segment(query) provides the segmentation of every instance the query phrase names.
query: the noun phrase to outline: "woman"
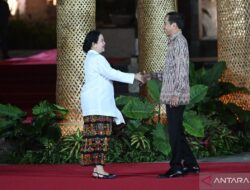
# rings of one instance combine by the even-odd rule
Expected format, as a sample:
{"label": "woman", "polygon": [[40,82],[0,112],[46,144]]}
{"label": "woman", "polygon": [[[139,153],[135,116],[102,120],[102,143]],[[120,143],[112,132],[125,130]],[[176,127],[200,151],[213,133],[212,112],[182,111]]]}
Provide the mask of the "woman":
{"label": "woman", "polygon": [[117,108],[115,102],[113,85],[112,81],[117,81],[132,84],[135,79],[143,83],[144,82],[143,77],[140,73],[135,74],[131,73],[126,73],[113,69],[105,58],[105,57],[100,54],[103,53],[105,49],[105,43],[103,35],[97,31],[92,31],[87,34],[83,44],[83,50],[87,54],[84,65],[85,79],[85,83],[81,91],[81,108],[83,112],[84,120],[84,125],[83,129],[84,141],[83,146],[81,149],[81,162],[85,165],[94,165],[92,176],[98,178],[112,179],[117,175],[108,173],[104,170],[104,166],[106,158],[106,154],[108,150],[108,146],[112,130],[112,125],[113,119],[118,124],[125,122],[121,113]]}

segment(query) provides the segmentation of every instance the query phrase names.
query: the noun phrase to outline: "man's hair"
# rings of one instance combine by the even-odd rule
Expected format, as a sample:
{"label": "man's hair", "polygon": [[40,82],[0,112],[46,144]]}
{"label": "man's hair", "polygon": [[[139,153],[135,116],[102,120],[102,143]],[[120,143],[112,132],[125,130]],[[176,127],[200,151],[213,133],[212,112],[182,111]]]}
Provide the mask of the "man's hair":
{"label": "man's hair", "polygon": [[87,34],[83,44],[83,51],[86,53],[91,49],[92,45],[92,43],[97,43],[98,41],[98,39],[101,33],[100,32],[96,30],[93,30],[91,31]]}
{"label": "man's hair", "polygon": [[165,16],[168,16],[168,20],[170,24],[177,23],[175,24],[179,27],[178,28],[182,30],[184,27],[184,20],[182,15],[176,12],[170,12]]}

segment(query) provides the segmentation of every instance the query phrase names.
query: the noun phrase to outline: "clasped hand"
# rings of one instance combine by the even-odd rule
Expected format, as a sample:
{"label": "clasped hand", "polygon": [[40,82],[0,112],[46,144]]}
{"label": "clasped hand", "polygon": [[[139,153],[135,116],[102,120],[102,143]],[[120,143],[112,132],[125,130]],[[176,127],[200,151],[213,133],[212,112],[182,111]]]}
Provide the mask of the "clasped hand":
{"label": "clasped hand", "polygon": [[151,79],[151,78],[150,74],[145,72],[146,71],[141,72],[143,73],[139,72],[135,74],[135,79],[139,81],[140,82],[142,83],[140,84],[145,84],[147,81]]}

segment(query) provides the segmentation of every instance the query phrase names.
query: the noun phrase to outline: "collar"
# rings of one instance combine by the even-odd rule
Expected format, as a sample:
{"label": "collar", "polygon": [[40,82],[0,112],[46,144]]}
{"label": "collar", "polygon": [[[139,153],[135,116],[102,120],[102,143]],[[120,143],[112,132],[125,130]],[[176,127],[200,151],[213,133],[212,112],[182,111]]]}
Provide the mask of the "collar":
{"label": "collar", "polygon": [[172,41],[176,38],[178,38],[176,37],[182,34],[182,31],[179,31],[170,37],[169,38],[170,41]]}
{"label": "collar", "polygon": [[98,52],[92,49],[87,52],[89,53],[100,54]]}

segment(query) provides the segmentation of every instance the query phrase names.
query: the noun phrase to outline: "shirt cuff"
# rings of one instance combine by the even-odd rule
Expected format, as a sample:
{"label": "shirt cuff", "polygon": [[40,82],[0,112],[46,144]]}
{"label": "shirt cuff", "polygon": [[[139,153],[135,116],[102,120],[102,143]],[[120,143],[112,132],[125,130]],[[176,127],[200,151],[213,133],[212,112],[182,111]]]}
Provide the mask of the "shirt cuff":
{"label": "shirt cuff", "polygon": [[157,73],[153,72],[152,73],[151,71],[150,76],[152,79],[157,79],[158,77],[157,78]]}

